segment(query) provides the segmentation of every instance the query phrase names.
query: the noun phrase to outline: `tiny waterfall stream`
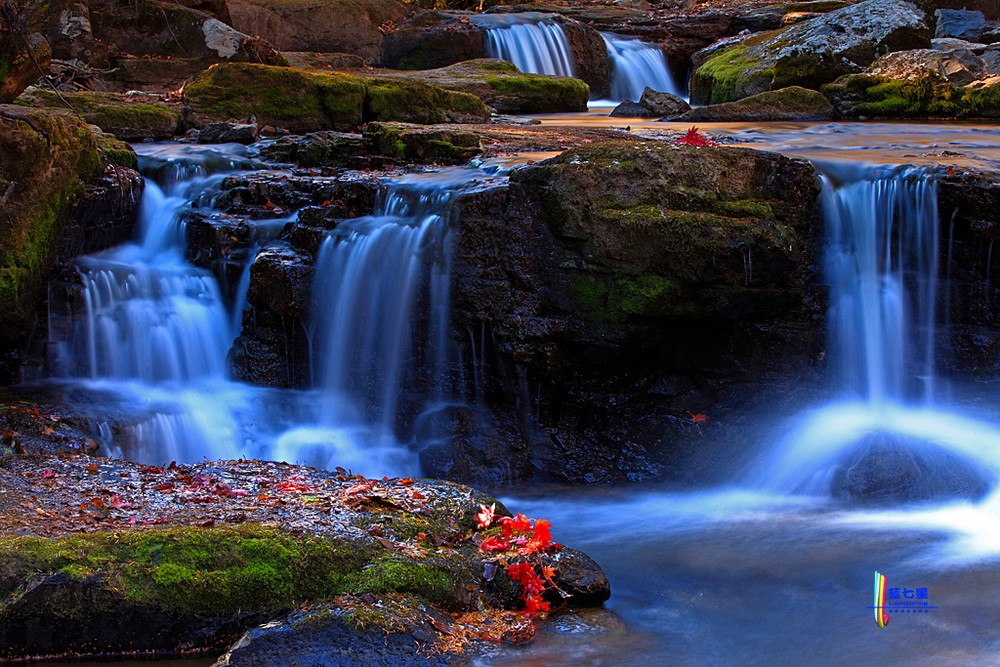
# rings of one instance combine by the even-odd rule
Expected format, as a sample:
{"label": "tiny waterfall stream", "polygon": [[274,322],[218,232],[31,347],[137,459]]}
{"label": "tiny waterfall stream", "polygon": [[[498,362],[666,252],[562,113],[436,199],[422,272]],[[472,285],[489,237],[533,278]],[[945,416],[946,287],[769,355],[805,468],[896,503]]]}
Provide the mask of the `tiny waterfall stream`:
{"label": "tiny waterfall stream", "polygon": [[[1000,547],[1000,431],[990,422],[972,418],[949,404],[934,381],[939,238],[932,173],[838,164],[822,164],[828,236],[826,268],[830,289],[830,355],[841,376],[841,389],[832,400],[775,425],[773,440],[758,445],[751,465],[721,484],[702,489],[578,490],[505,499],[513,510],[552,520],[554,538],[586,551],[602,564],[612,582],[613,596],[604,611],[556,617],[527,648],[502,650],[483,665],[696,665],[995,664],[1000,650],[1000,576],[994,570]],[[89,314],[70,340],[60,342],[66,374],[85,387],[112,393],[143,418],[132,432],[133,455],[153,462],[246,456],[346,467],[371,475],[416,473],[417,461],[392,432],[403,388],[447,365],[449,209],[458,191],[486,175],[478,169],[458,169],[408,176],[386,184],[373,214],[342,222],[321,244],[313,288],[316,304],[310,330],[316,359],[313,391],[268,390],[235,383],[225,378],[225,354],[237,333],[249,274],[244,270],[234,306],[227,306],[214,277],[185,260],[182,210],[191,205],[209,207],[224,176],[255,165],[233,148],[139,146],[145,164],[159,155],[161,166],[147,184],[140,240],[79,262]],[[853,504],[834,493],[860,452],[885,446],[886,438],[931,462],[954,461],[985,488],[982,497],[886,507]],[[926,588],[934,608],[925,614],[897,613],[890,630],[880,630],[871,619],[871,576],[878,568],[900,589]],[[422,387],[424,394],[448,393],[443,385]]]}

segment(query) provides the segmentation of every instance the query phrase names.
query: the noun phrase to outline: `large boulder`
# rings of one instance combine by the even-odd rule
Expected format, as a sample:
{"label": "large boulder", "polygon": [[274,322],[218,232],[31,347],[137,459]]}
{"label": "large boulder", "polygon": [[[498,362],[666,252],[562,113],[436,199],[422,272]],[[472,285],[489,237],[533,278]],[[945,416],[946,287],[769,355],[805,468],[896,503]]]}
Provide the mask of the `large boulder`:
{"label": "large boulder", "polygon": [[945,9],[940,9],[935,12],[936,23],[935,28],[935,37],[942,38],[956,38],[969,41],[978,41],[986,28],[986,21],[982,12],[976,11]]}
{"label": "large boulder", "polygon": [[138,178],[131,172],[111,166],[110,153],[120,150],[119,161],[129,149],[119,143],[103,141],[86,123],[69,114],[3,104],[0,108],[0,193],[0,337],[5,352],[0,363],[0,381],[6,383],[18,377],[18,367],[33,332],[44,341],[45,313],[41,312],[49,280],[65,262],[77,255],[106,248],[129,237],[135,210]]}
{"label": "large boulder", "polygon": [[712,47],[694,56],[695,69],[691,82],[691,99],[693,104],[721,103],[793,85],[816,88],[844,74],[861,70],[886,52],[929,47],[931,34],[925,13],[915,5],[904,0],[866,0],[784,29],[762,33]]}
{"label": "large boulder", "polygon": [[735,101],[694,108],[683,114],[680,120],[694,122],[772,121],[833,120],[835,110],[825,96],[820,92],[796,86],[762,93]]}
{"label": "large boulder", "polygon": [[[887,75],[877,76],[867,73],[842,77],[833,83],[824,86],[823,91],[840,117],[980,117],[992,118],[1000,117],[1000,75],[974,81],[966,86],[958,87],[934,70],[916,67],[905,71],[909,78],[896,78],[902,71],[886,71]],[[941,62],[935,58],[930,60],[935,67]],[[965,74],[964,70],[959,70],[959,74]]]}
{"label": "large boulder", "polygon": [[[663,457],[674,450],[684,430],[692,427],[687,411],[710,410],[723,386],[740,378],[758,380],[790,364],[803,364],[811,346],[822,340],[822,326],[810,327],[816,279],[814,249],[821,231],[816,175],[808,162],[743,149],[679,147],[662,142],[601,142],[572,150],[512,174],[509,189],[462,198],[456,206],[461,232],[454,261],[454,337],[469,346],[463,358],[483,360],[465,370],[467,376],[480,378],[476,391],[494,415],[490,428],[471,429],[451,444],[488,440],[493,427],[507,439],[507,454],[492,465],[530,477],[580,483],[647,479],[664,474]],[[444,463],[436,450],[436,470],[467,470],[483,466],[477,458]],[[465,457],[465,447],[452,446],[452,456]]]}
{"label": "large boulder", "polygon": [[290,2],[283,0],[229,0],[228,4],[234,28],[248,34],[261,36],[281,50],[349,53],[360,56],[370,65],[380,62],[383,38],[382,29],[403,19],[406,14],[406,6],[397,0],[297,0]]}

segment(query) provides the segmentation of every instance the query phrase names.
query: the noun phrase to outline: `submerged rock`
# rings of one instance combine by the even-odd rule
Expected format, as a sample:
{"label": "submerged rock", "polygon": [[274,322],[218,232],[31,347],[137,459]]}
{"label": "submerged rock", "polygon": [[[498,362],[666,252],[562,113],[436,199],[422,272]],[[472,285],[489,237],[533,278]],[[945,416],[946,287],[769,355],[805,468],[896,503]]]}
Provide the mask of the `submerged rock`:
{"label": "submerged rock", "polygon": [[942,499],[960,499],[977,500],[987,493],[992,486],[992,481],[986,471],[974,464],[933,445],[911,438],[903,438],[885,432],[866,437],[834,479],[831,491],[834,496],[866,501],[900,502]]}

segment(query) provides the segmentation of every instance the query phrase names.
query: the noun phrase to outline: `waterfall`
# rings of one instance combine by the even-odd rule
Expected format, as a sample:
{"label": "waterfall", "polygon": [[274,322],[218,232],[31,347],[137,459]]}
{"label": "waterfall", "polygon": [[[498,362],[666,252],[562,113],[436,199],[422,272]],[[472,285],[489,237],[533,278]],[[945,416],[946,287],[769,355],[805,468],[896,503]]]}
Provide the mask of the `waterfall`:
{"label": "waterfall", "polygon": [[822,195],[828,242],[826,270],[830,291],[829,325],[833,356],[839,367],[843,386],[869,402],[905,401],[918,395],[928,402],[933,397],[936,296],[937,292],[939,227],[935,181],[928,175],[904,171],[836,184],[829,175],[822,178]]}
{"label": "waterfall", "polygon": [[517,66],[522,72],[551,75],[574,76],[575,70],[571,51],[565,33],[560,25],[544,14],[525,13],[513,15],[481,17],[476,21],[486,28],[486,52],[489,57],[506,60]]}
{"label": "waterfall", "polygon": [[331,396],[351,399],[388,432],[393,431],[401,395],[426,376],[432,377],[431,385],[440,380],[446,354],[450,296],[448,210],[457,193],[453,187],[432,182],[420,184],[395,183],[382,192],[374,214],[343,222],[323,243],[318,255],[314,286],[316,309],[313,325],[317,351],[315,377]]}
{"label": "waterfall", "polygon": [[136,379],[148,383],[185,382],[204,377],[222,378],[225,370],[225,357],[234,334],[215,276],[190,264],[185,258],[185,235],[180,215],[194,196],[216,185],[222,176],[208,176],[200,165],[177,172],[163,185],[147,180],[140,206],[138,241],[78,260],[78,268],[84,288],[85,313],[68,347],[72,351],[71,372],[98,378]]}
{"label": "waterfall", "polygon": [[616,101],[630,100],[638,101],[646,87],[659,91],[681,96],[682,92],[675,83],[668,69],[662,49],[657,45],[644,42],[635,38],[625,37],[611,33],[601,33],[612,65],[610,99]]}

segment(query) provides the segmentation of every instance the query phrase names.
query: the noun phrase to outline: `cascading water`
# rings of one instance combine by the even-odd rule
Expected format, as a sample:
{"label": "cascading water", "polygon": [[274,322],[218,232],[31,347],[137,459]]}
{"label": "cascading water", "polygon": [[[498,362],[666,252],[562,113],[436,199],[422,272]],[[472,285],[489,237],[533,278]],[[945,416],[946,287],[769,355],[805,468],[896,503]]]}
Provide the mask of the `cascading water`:
{"label": "cascading water", "polygon": [[542,14],[525,13],[503,16],[479,17],[475,19],[486,28],[486,52],[489,57],[506,60],[517,66],[522,72],[564,76],[575,76],[575,69],[569,43],[561,26],[550,17]]}
{"label": "cascading water", "polygon": [[[550,75],[575,76],[576,72],[572,51],[562,26],[549,15],[528,12],[510,15],[473,17],[476,22],[486,29],[486,52],[489,57],[506,60],[517,66],[522,72]],[[608,33],[601,33],[611,65],[610,101],[638,100],[646,87],[678,95],[682,94],[669,72],[661,47],[634,38]]]}
{"label": "cascading water", "polygon": [[610,96],[611,101],[639,100],[646,86],[656,91],[682,96],[683,92],[676,84],[668,69],[662,49],[657,45],[644,42],[635,38],[625,37],[611,33],[601,33],[612,65]]}
{"label": "cascading water", "polygon": [[[822,196],[828,238],[826,273],[831,292],[828,316],[831,361],[839,372],[839,385],[847,396],[831,404],[805,413],[751,477],[753,484],[785,492],[835,493],[845,484],[844,475],[866,476],[873,495],[900,490],[900,485],[914,483],[913,497],[981,494],[1000,474],[1000,431],[935,405],[934,394],[939,247],[939,223],[935,182],[931,174],[910,169],[860,168],[843,165],[825,165]],[[919,482],[886,479],[908,468]]]}

